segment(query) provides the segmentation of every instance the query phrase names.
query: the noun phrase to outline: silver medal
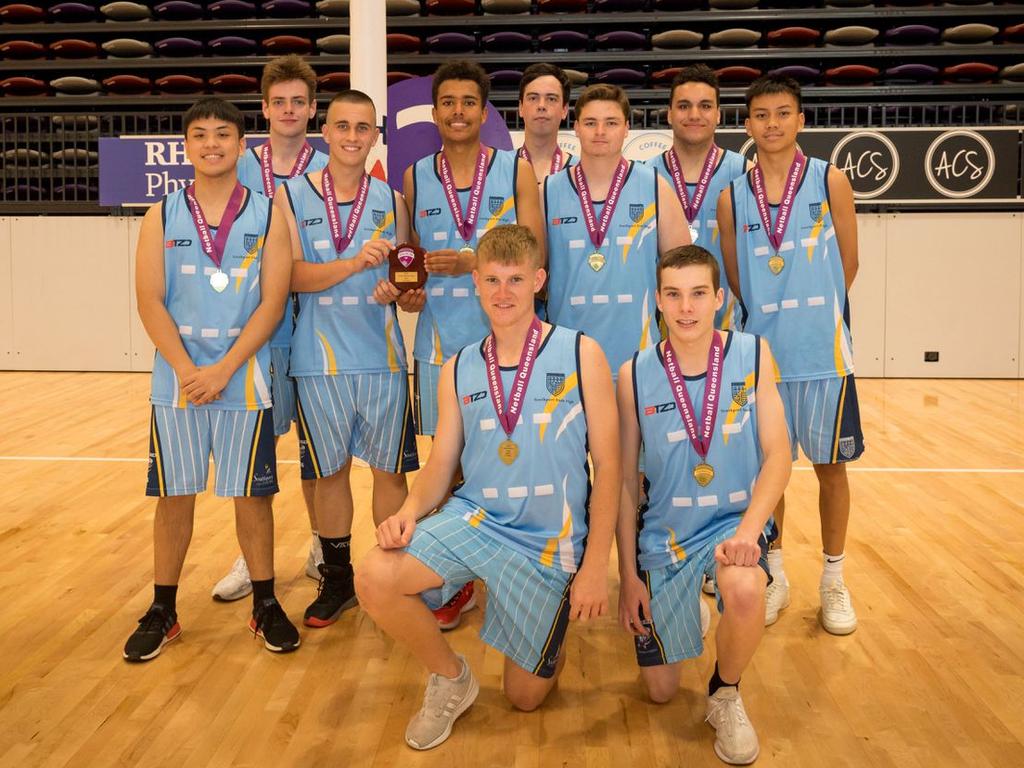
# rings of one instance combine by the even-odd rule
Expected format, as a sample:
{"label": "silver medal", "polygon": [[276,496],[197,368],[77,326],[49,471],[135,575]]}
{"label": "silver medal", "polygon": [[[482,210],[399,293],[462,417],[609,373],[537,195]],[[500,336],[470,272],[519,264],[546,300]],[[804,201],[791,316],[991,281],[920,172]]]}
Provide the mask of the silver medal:
{"label": "silver medal", "polygon": [[229,283],[229,278],[227,274],[221,270],[218,270],[210,275],[210,283],[214,290],[219,293],[224,291],[227,287]]}
{"label": "silver medal", "polygon": [[688,227],[691,240],[691,244],[696,244],[698,237],[698,231],[696,227],[691,224]]}

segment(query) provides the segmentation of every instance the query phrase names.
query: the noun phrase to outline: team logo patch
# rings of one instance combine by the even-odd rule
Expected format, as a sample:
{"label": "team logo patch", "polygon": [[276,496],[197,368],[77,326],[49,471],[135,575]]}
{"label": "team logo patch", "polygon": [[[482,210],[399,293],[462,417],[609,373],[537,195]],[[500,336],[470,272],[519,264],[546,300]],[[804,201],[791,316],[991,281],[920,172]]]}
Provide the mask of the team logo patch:
{"label": "team logo patch", "polygon": [[504,203],[504,199],[500,196],[489,196],[488,201],[488,209],[492,215],[497,213],[502,207]]}
{"label": "team logo patch", "polygon": [[564,391],[565,378],[566,378],[564,373],[546,373],[546,388],[552,396],[557,397]]}
{"label": "team logo patch", "polygon": [[821,218],[822,205],[821,201],[816,203],[809,203],[808,208],[809,214],[813,221],[817,221]]}
{"label": "team logo patch", "polygon": [[385,219],[386,215],[385,211],[376,209],[372,209],[371,212],[372,220],[375,226],[378,227],[382,226]]}
{"label": "team logo patch", "polygon": [[259,241],[259,234],[244,233],[243,238],[243,245],[244,249],[247,253],[255,250]]}
{"label": "team logo patch", "polygon": [[635,223],[641,219],[645,207],[643,203],[632,204],[631,202],[628,210],[630,219]]}
{"label": "team logo patch", "polygon": [[192,239],[170,239],[165,242],[165,248],[188,247],[192,245]]}
{"label": "team logo patch", "polygon": [[839,452],[844,458],[849,459],[853,457],[856,449],[856,442],[854,437],[840,437],[838,444]]}
{"label": "team logo patch", "polygon": [[744,233],[749,232],[759,231],[761,228],[761,224],[756,222],[754,223],[748,223],[743,225],[743,229]]}
{"label": "team logo patch", "polygon": [[731,389],[733,402],[740,407],[746,406],[748,400],[746,388],[743,382],[732,382]]}
{"label": "team logo patch", "polygon": [[565,216],[563,217],[557,217],[552,219],[551,222],[553,226],[557,226],[565,224],[572,224],[577,222],[578,218],[574,216]]}
{"label": "team logo patch", "polygon": [[442,209],[438,208],[429,208],[427,209],[421,209],[419,212],[419,217],[422,218],[435,216],[440,215]]}

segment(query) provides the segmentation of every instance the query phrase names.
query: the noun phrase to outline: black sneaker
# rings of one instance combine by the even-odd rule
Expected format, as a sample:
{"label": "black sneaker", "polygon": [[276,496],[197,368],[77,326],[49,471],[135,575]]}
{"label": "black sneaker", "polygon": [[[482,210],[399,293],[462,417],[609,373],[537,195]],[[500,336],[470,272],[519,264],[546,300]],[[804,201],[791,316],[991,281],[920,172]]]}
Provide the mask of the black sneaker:
{"label": "black sneaker", "polygon": [[300,638],[297,629],[288,618],[276,598],[271,597],[263,600],[255,605],[249,627],[255,636],[262,637],[266,648],[271,651],[282,653],[294,651],[300,646]]}
{"label": "black sneaker", "polygon": [[318,596],[307,608],[304,615],[304,624],[309,627],[322,628],[334,623],[343,611],[356,605],[357,601],[354,588],[353,572],[351,566],[331,566],[320,563],[319,568],[321,576],[318,586]]}
{"label": "black sneaker", "polygon": [[128,639],[123,651],[123,658],[130,662],[144,662],[152,659],[159,655],[163,646],[180,636],[181,630],[175,611],[159,603],[153,603],[139,622],[139,626]]}

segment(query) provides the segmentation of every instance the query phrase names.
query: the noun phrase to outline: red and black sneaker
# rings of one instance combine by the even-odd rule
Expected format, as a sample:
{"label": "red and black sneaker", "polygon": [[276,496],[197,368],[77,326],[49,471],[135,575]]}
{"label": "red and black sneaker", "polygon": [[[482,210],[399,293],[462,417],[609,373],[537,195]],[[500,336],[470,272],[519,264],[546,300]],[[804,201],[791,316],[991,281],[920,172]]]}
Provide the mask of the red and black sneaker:
{"label": "red and black sneaker", "polygon": [[440,628],[445,631],[456,628],[461,623],[461,614],[476,607],[474,592],[474,582],[470,581],[465,585],[444,605],[433,612]]}
{"label": "red and black sneaker", "polygon": [[271,597],[258,602],[254,607],[249,624],[249,629],[254,635],[263,639],[266,648],[273,652],[281,653],[292,652],[300,646],[300,639],[298,631],[286,615],[276,598]]}
{"label": "red and black sneaker", "polygon": [[304,615],[304,624],[309,627],[320,628],[326,627],[336,622],[343,611],[356,605],[357,601],[354,588],[353,570],[351,566],[334,566],[320,563],[318,567],[321,575],[316,599],[307,608]]}
{"label": "red and black sneaker", "polygon": [[143,662],[151,660],[160,654],[163,646],[180,636],[181,630],[175,611],[159,603],[153,603],[139,622],[139,626],[128,639],[123,651],[123,658],[130,662]]}

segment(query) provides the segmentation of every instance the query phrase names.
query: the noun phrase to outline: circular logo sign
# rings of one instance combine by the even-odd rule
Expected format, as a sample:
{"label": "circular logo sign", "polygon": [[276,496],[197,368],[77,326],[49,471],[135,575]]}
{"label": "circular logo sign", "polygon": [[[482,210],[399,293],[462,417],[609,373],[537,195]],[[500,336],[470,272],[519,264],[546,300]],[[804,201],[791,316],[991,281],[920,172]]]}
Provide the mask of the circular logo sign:
{"label": "circular logo sign", "polygon": [[976,131],[957,129],[942,133],[929,145],[924,162],[926,179],[935,190],[945,197],[961,199],[971,197],[982,191],[991,180],[995,169],[995,157],[990,143]]}
{"label": "circular logo sign", "polygon": [[833,165],[846,174],[851,184],[856,199],[871,199],[883,194],[894,184],[900,169],[898,150],[892,141],[882,134],[874,131],[856,131],[842,138],[835,146],[830,159]]}
{"label": "circular logo sign", "polygon": [[660,132],[650,132],[644,131],[635,133],[631,131],[631,135],[623,149],[623,155],[628,159],[636,161],[646,161],[656,157],[672,146],[672,140],[671,133],[666,131]]}

